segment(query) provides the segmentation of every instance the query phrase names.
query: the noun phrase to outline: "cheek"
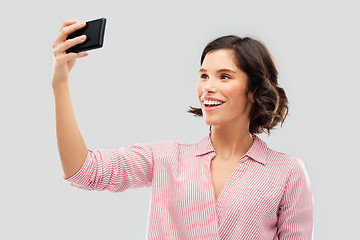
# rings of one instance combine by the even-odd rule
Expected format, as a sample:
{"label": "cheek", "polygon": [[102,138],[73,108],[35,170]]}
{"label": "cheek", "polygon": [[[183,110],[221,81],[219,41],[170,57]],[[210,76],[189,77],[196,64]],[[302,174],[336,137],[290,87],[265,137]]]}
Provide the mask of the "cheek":
{"label": "cheek", "polygon": [[227,96],[230,99],[232,99],[232,104],[237,105],[241,105],[246,104],[246,103],[248,100],[246,94],[246,87],[242,85],[233,85],[222,89],[223,94]]}
{"label": "cheek", "polygon": [[202,94],[202,90],[203,88],[201,84],[200,85],[200,81],[197,85],[196,90],[197,95],[199,98]]}

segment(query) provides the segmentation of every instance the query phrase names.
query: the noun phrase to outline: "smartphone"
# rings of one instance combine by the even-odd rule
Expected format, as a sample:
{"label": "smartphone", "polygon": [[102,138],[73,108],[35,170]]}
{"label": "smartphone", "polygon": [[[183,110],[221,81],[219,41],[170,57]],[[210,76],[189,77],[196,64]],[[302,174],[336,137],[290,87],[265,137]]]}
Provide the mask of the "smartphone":
{"label": "smartphone", "polygon": [[82,43],[76,45],[66,50],[67,53],[74,52],[76,53],[90,50],[100,48],[103,46],[105,29],[106,22],[106,18],[101,18],[99,19],[93,20],[86,22],[86,26],[68,35],[67,39],[71,39],[82,35],[86,35],[87,39]]}

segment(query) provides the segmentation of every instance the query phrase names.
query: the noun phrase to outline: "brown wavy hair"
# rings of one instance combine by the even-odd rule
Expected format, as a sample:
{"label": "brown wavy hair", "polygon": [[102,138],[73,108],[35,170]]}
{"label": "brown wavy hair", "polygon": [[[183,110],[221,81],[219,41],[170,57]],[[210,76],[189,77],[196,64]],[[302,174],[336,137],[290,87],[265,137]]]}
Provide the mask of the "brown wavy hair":
{"label": "brown wavy hair", "polygon": [[[262,42],[249,37],[242,38],[234,35],[229,35],[227,36],[220,37],[207,44],[203,51],[200,63],[201,66],[207,53],[212,51],[222,49],[232,49],[235,54],[235,59],[237,67],[247,74],[248,80],[248,87],[247,91],[252,93],[254,101],[250,114],[250,121],[249,130],[251,134],[256,134],[264,132],[270,135],[270,131],[281,122],[281,127],[288,115],[289,105],[285,90],[278,85],[278,73],[272,57],[268,50]],[[190,107],[189,112],[197,116],[203,116],[201,108]]]}

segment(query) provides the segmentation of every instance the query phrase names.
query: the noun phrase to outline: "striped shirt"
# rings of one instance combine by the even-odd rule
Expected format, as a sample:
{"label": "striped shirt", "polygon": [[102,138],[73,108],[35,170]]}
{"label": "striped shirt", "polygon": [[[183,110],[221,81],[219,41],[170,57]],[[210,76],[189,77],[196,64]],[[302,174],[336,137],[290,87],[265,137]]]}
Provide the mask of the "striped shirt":
{"label": "striped shirt", "polygon": [[138,144],[117,149],[88,150],[87,158],[79,171],[73,176],[67,179],[75,187],[88,190],[108,190],[114,192],[121,192],[131,188],[151,187],[151,200],[147,232],[147,239],[162,239],[166,240],[179,239],[188,240],[192,239],[211,240],[252,240],[305,240],[312,239],[313,217],[313,197],[308,176],[302,161],[297,158],[272,150],[258,136],[253,135],[254,140],[252,145],[245,155],[241,158],[236,168],[223,187],[219,196],[215,199],[210,169],[210,163],[216,154],[210,138],[210,133],[195,144],[184,144],[174,141],[169,141],[146,144]]}

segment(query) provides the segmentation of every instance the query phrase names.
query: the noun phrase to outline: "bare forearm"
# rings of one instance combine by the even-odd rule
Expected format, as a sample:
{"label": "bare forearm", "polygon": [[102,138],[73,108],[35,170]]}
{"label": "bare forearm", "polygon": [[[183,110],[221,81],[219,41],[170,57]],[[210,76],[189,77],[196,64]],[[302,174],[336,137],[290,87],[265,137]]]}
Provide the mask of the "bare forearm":
{"label": "bare forearm", "polygon": [[56,125],[57,143],[63,169],[65,177],[68,178],[75,174],[79,170],[83,164],[86,158],[87,154],[87,148],[79,129],[77,125],[71,101],[69,89],[67,83],[61,83],[63,84],[52,85],[55,98],[56,121]]}

